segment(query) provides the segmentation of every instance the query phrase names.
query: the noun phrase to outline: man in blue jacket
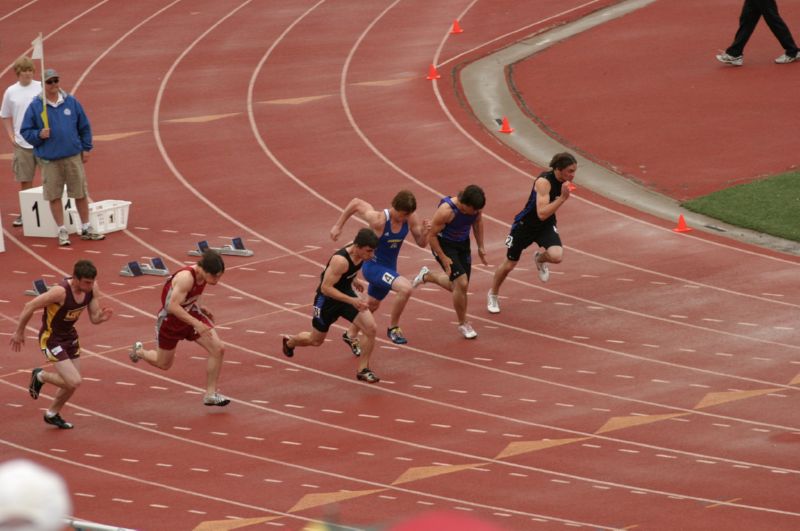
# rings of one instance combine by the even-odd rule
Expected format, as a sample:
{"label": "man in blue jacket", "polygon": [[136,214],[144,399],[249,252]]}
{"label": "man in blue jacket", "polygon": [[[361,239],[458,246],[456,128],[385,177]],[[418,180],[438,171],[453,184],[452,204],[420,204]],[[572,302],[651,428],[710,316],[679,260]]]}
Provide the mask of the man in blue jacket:
{"label": "man in blue jacket", "polygon": [[80,103],[72,96],[59,88],[59,74],[54,69],[46,69],[44,77],[49,127],[45,128],[42,116],[44,104],[41,95],[34,98],[26,111],[21,127],[21,134],[34,148],[34,153],[41,168],[43,184],[43,197],[49,204],[54,220],[59,228],[58,239],[61,246],[70,246],[69,234],[65,226],[61,200],[66,185],[68,197],[73,198],[82,222],[81,238],[85,240],[103,240],[104,236],[93,231],[89,224],[88,191],[84,163],[88,161],[92,146],[92,135],[90,123]]}

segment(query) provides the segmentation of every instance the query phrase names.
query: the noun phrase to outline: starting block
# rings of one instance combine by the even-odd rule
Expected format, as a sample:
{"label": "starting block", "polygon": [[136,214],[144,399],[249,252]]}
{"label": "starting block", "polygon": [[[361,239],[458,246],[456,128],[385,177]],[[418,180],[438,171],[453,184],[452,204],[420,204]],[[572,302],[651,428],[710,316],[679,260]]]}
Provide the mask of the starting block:
{"label": "starting block", "polygon": [[145,263],[140,263],[136,261],[132,261],[127,264],[121,269],[120,274],[121,276],[132,277],[136,277],[144,275],[165,276],[169,276],[169,271],[160,257],[155,257],[151,259],[149,264]]}
{"label": "starting block", "polygon": [[25,293],[26,295],[35,297],[44,293],[48,291],[52,286],[48,286],[43,279],[37,279],[33,281],[33,290],[26,290]]}
{"label": "starting block", "polygon": [[207,241],[201,241],[197,243],[197,249],[191,250],[187,253],[191,256],[201,256],[206,250],[211,249],[216,251],[223,255],[241,256],[246,257],[253,256],[254,252],[246,248],[245,247],[241,237],[234,237],[232,240],[230,245],[225,245],[219,248],[210,247]]}

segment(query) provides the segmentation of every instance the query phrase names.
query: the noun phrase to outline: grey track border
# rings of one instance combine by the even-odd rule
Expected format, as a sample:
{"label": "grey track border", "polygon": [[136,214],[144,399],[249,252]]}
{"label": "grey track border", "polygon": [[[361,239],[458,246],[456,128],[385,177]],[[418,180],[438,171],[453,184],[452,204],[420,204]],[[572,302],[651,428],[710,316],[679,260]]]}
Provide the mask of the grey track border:
{"label": "grey track border", "polygon": [[[617,4],[597,11],[583,18],[522,40],[465,66],[460,73],[464,95],[476,117],[497,139],[539,166],[547,167],[553,154],[570,149],[546,133],[521,110],[512,93],[506,78],[506,68],[569,37],[649,5],[657,0],[625,0]],[[794,255],[800,255],[800,243],[725,224],[718,220],[682,209],[676,200],[658,193],[576,153],[580,169],[579,183],[594,192],[620,203],[661,218],[676,222],[681,213],[690,227]],[[498,133],[498,119],[506,116],[515,130],[512,134]]]}

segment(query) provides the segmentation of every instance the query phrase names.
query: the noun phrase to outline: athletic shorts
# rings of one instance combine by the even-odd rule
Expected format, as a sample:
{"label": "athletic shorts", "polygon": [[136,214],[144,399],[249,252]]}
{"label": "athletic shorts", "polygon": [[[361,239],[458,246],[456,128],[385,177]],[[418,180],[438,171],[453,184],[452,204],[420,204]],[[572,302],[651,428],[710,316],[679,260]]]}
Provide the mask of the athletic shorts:
{"label": "athletic shorts", "polygon": [[40,347],[44,355],[48,361],[53,362],[63,361],[69,359],[76,359],[80,357],[80,351],[79,340],[77,334],[73,336],[60,336],[52,334],[45,339],[40,336]]}
{"label": "athletic shorts", "polygon": [[[166,350],[171,350],[175,349],[179,341],[183,340],[194,341],[200,337],[193,327],[171,314],[168,314],[164,317],[159,316],[156,326],[157,339],[159,348]],[[213,324],[207,316],[194,307],[187,312],[192,316],[212,328]]]}
{"label": "athletic shorts", "polygon": [[[471,274],[471,256],[470,241],[466,240],[459,242],[449,240],[438,237],[438,240],[445,255],[451,259],[451,272],[449,278],[452,281],[462,275],[466,274],[468,281]],[[434,252],[433,254],[439,264],[444,267],[439,256]]]}
{"label": "athletic shorts", "polygon": [[[359,312],[357,308],[350,304],[326,297],[325,295],[320,294],[315,297],[313,308],[314,315],[312,319],[312,327],[320,332],[327,333],[331,325],[341,316],[352,323],[355,319]],[[354,292],[347,295],[355,296]]]}
{"label": "athletic shorts", "polygon": [[52,160],[37,158],[37,162],[41,169],[43,185],[43,199],[49,201],[61,198],[66,184],[67,196],[71,198],[85,198],[88,194],[85,172],[80,153],[73,156]]}
{"label": "athletic shorts", "polygon": [[14,174],[16,182],[24,183],[33,182],[37,160],[33,153],[33,149],[26,148],[16,145],[14,151],[12,162],[12,170]]}
{"label": "athletic shorts", "polygon": [[378,300],[383,300],[391,290],[393,282],[400,275],[396,270],[372,261],[363,262],[362,270],[362,274],[369,284],[368,289],[368,295]]}
{"label": "athletic shorts", "polygon": [[508,249],[506,257],[511,261],[519,261],[522,251],[535,242],[540,246],[546,249],[555,246],[562,246],[556,225],[540,225],[534,229],[522,221],[513,225],[510,234],[506,239],[505,244]]}

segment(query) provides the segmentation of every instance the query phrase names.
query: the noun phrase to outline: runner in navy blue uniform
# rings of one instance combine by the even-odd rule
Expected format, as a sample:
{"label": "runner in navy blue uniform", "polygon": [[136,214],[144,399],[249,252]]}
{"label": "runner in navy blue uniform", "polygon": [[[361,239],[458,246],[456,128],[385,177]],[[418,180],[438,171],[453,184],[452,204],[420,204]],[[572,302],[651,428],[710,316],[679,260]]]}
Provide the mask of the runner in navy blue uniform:
{"label": "runner in navy blue uniform", "polygon": [[541,282],[549,281],[549,269],[547,263],[561,263],[563,256],[563,249],[556,225],[556,212],[570,197],[569,186],[562,186],[573,181],[577,168],[577,161],[572,154],[564,152],[554,155],[550,163],[550,171],[543,172],[535,179],[529,198],[523,210],[516,215],[505,244],[508,248],[506,259],[496,270],[493,279],[493,284],[487,296],[487,308],[490,313],[500,313],[498,295],[500,287],[507,276],[518,264],[522,251],[535,242],[546,251],[537,251],[533,257]]}
{"label": "runner in navy blue uniform", "polygon": [[371,228],[363,228],[357,234],[353,242],[332,255],[321,275],[314,299],[314,312],[311,332],[306,331],[290,336],[284,336],[282,341],[283,354],[288,357],[293,357],[295,347],[319,346],[323,343],[329,329],[339,317],[343,317],[358,327],[363,335],[357,375],[357,379],[374,384],[380,380],[369,367],[370,356],[374,345],[376,330],[375,322],[367,301],[356,295],[354,288],[362,293],[367,287],[367,282],[356,278],[364,262],[371,259],[378,244],[378,238]]}
{"label": "runner in navy blue uniform", "polygon": [[26,304],[19,318],[18,325],[10,340],[11,350],[18,353],[24,343],[26,326],[35,311],[44,309],[39,336],[39,346],[47,361],[54,364],[55,372],[46,372],[41,367],[32,370],[28,393],[36,400],[44,384],[49,383],[59,388],[51,405],[44,415],[44,421],[61,429],[70,429],[74,426],[60,417],[60,411],[81,384],[80,365],[79,361],[80,349],[78,333],[74,326],[83,311],[88,308],[90,321],[94,324],[99,324],[111,318],[113,314],[111,309],[100,306],[94,292],[97,270],[89,260],[79,260],[73,267],[73,276],[52,287]]}
{"label": "runner in navy blue uniform", "polygon": [[471,253],[469,236],[471,228],[478,247],[478,254],[484,265],[488,265],[483,242],[483,224],[481,211],[485,205],[485,196],[483,191],[478,185],[469,185],[455,197],[446,197],[442,198],[432,220],[428,236],[429,243],[434,256],[445,272],[434,272],[423,266],[411,285],[415,287],[426,282],[432,282],[451,292],[453,297],[453,305],[457,315],[459,332],[468,340],[478,336],[467,319],[467,295],[471,269]]}
{"label": "runner in navy blue uniform", "polygon": [[[399,319],[410,297],[412,290],[411,281],[400,275],[397,270],[397,261],[400,249],[407,234],[411,233],[417,245],[424,248],[427,244],[427,229],[431,224],[426,220],[421,222],[415,213],[417,205],[413,193],[404,189],[395,195],[389,208],[379,212],[368,203],[358,198],[352,199],[331,230],[331,237],[335,242],[341,233],[342,227],[351,216],[356,214],[366,222],[380,239],[373,259],[364,262],[361,271],[368,284],[368,302],[370,311],[374,314],[382,301],[390,291],[395,291],[396,297],[391,313],[387,335],[394,344],[406,344],[407,341],[399,325]],[[343,337],[355,355],[360,355],[360,350],[357,325],[353,324]]]}

